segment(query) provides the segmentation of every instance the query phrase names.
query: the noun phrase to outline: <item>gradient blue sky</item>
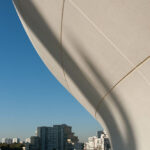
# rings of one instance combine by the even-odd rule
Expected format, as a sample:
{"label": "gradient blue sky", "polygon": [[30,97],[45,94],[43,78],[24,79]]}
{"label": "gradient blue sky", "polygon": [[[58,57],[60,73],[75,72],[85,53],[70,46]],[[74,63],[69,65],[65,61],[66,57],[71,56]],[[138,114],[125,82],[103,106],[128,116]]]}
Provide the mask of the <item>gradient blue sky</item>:
{"label": "gradient blue sky", "polygon": [[0,67],[0,138],[5,137],[15,137],[26,138],[34,134],[37,126],[41,126],[43,125],[50,126],[54,124],[60,124],[65,123],[72,126],[74,131],[81,141],[86,141],[89,136],[96,135],[96,131],[101,129],[101,127],[96,121],[63,87],[54,77],[48,70],[39,57],[29,40],[22,26],[16,13],[11,0],[0,0]]}

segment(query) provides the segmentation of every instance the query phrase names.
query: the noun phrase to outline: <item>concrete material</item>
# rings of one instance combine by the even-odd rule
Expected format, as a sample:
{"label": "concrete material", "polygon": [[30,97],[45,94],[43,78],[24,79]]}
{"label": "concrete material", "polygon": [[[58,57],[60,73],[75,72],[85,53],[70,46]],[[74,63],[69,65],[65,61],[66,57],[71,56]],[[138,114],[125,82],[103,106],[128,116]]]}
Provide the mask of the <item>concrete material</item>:
{"label": "concrete material", "polygon": [[146,150],[150,149],[148,142],[150,138],[150,112],[149,108],[150,104],[150,76],[149,78],[150,71],[149,67],[150,57],[150,29],[150,0],[114,0],[112,1],[106,0],[25,0],[14,0],[15,6],[22,23],[32,43],[40,56],[46,65],[53,74],[90,113],[95,118],[106,128],[111,138],[113,150]]}

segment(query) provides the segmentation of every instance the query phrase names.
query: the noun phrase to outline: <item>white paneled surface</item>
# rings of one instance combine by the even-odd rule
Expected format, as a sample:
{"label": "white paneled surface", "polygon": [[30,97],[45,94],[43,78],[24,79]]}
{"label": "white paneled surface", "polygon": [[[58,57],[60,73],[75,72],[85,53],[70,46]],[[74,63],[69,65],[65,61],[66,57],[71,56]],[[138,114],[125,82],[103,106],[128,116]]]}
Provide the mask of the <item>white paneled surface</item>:
{"label": "white paneled surface", "polygon": [[14,0],[14,2],[23,25],[36,50],[48,68],[56,77],[71,93],[108,131],[112,140],[113,150],[149,150],[150,148],[148,143],[150,138],[150,112],[149,108],[150,104],[150,56],[150,0],[111,0],[113,1],[105,0]]}
{"label": "white paneled surface", "polygon": [[125,56],[128,60],[134,64],[136,64],[143,60],[146,57],[150,55],[150,43],[149,45],[150,37],[150,19],[149,21],[150,15],[149,11],[150,9],[150,0],[112,0],[113,1],[107,0],[69,0],[73,5],[81,9],[84,13],[91,21],[96,26],[118,47],[118,51]]}
{"label": "white paneled surface", "polygon": [[[59,45],[60,41],[60,33],[61,27],[60,29],[62,9],[63,0],[56,0],[58,1],[52,0],[42,0],[42,3],[41,0],[25,0],[27,1],[21,0],[14,0],[14,2],[23,25],[33,45],[41,58],[49,69],[62,84],[67,88],[67,85],[64,76],[62,66],[62,59],[61,54],[62,56],[61,46]],[[59,64],[54,57],[55,55],[59,61],[60,60]],[[49,6],[54,6],[52,7]]]}

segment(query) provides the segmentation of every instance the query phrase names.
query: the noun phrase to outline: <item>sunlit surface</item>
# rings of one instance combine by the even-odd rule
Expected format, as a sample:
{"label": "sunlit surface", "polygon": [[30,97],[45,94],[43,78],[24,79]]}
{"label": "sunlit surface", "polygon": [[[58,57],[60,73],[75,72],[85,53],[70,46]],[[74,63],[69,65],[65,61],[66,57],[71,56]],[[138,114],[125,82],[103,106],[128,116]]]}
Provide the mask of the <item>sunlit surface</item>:
{"label": "sunlit surface", "polygon": [[149,60],[150,56],[150,46],[149,42],[150,38],[150,19],[150,0],[131,0],[121,1],[117,0],[113,1],[105,0],[81,0],[58,0],[60,1],[48,0],[43,1],[41,0],[14,0],[17,12],[30,39],[41,58],[49,69],[59,81],[91,114],[95,118],[106,128],[111,138],[112,144],[114,150],[145,150],[150,149],[149,143],[150,135],[150,109],[149,111],[150,88],[149,84],[150,80]]}

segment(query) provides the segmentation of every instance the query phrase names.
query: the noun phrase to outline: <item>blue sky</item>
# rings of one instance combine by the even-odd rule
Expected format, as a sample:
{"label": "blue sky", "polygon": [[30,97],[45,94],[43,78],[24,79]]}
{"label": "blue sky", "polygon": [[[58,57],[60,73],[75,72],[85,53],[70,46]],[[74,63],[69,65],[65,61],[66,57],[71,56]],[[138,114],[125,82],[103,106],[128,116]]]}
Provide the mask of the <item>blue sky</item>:
{"label": "blue sky", "polygon": [[101,126],[97,122],[63,87],[55,78],[49,71],[43,63],[30,42],[22,26],[16,13],[11,0],[0,0],[0,67],[0,138],[5,137],[15,137],[26,138],[34,134],[37,126],[41,126],[43,125],[50,126],[54,124],[58,124],[65,123],[72,126],[74,131],[79,137],[81,141],[86,141],[89,136],[96,135],[96,131],[101,129]]}

